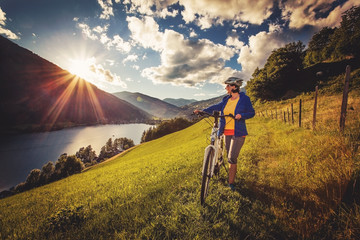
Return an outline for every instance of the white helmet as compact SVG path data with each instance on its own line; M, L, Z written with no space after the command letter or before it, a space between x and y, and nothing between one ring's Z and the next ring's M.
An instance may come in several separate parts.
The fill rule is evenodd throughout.
M234 85L238 88L240 88L243 82L243 79L235 77L230 77L223 83L227 84Z

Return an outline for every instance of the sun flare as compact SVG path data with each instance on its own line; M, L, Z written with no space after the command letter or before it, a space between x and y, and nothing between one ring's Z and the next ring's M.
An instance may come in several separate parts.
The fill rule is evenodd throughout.
M90 65L89 61L79 60L69 59L70 64L69 71L71 73L85 79L91 74L91 72L90 68L91 64Z

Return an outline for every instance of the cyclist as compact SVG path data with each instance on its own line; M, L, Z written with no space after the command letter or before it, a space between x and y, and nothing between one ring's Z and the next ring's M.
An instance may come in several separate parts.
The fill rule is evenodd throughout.
M235 120L230 117L221 118L220 121L218 136L225 135L225 144L228 156L229 168L229 186L231 190L235 190L235 186L234 183L237 170L237 159L241 149L245 141L245 137L248 133L246 127L245 120L255 116L255 111L252 106L250 99L245 93L239 91L243 81L242 79L235 77L230 77L223 83L227 84L225 88L228 95L219 103L202 110L203 112L211 113L214 111L221 111L222 115L232 114L235 118ZM201 111L197 109L193 112L197 114Z

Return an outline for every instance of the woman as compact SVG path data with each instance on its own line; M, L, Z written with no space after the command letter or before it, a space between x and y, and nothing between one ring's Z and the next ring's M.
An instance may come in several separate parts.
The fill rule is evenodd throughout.
M221 118L218 135L220 136L224 133L225 137L225 144L228 155L229 169L229 186L231 190L235 190L234 182L237 169L237 159L245 140L245 136L248 135L246 127L245 120L255 116L255 112L253 108L249 97L242 92L240 90L243 80L236 77L230 77L225 82L228 95L219 103L202 110L205 112L210 113L214 111L221 111L221 115L233 114L235 117L235 121L232 117ZM201 111L195 109L194 113L197 114Z

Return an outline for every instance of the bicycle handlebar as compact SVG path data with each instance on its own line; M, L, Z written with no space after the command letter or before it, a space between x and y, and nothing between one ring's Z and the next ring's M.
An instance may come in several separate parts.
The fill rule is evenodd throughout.
M219 117L221 118L226 117L230 117L236 120L234 115L232 114L220 115L220 112L219 111L215 111L211 114L203 111L199 111L198 114L192 113L195 115L207 115L213 117Z

